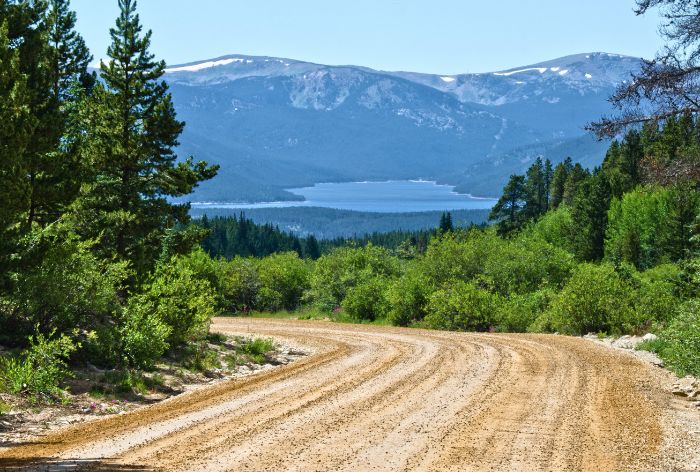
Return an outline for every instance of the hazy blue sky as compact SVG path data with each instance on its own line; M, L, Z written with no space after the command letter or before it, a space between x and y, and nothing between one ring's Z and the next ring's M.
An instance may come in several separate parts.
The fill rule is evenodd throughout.
M327 64L352 64L387 70L404 70L440 73L480 72L500 70L576 53L600 51L648 57L652 56L662 43L657 32L657 12L638 18L632 13L633 0L276 0L139 0L139 10L143 24L153 30L153 51L171 65L235 53L285 57ZM73 0L72 6L78 13L78 28L85 38L96 59L104 56L109 41L108 31L117 15L117 0Z

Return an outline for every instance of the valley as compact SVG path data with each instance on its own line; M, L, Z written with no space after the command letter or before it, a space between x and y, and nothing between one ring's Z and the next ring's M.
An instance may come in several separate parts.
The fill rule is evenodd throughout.
M236 55L169 67L164 75L172 90L178 116L188 124L181 138L180 154L194 156L222 166L217 179L201 184L189 201L251 203L301 200L299 196L287 190L322 183L425 179L455 186L457 192L484 197L497 196L511 174L524 172L538 155L557 163L569 156L589 168L601 163L609 143L596 140L582 129L587 123L610 112L608 96L639 67L639 58L592 52L493 73L447 76L379 71L357 66L330 66L279 58Z

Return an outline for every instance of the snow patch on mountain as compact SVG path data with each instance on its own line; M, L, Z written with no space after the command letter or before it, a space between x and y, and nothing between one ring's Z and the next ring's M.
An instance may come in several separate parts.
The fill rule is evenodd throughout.
M240 58L229 58L216 61L209 61L196 64L177 67L165 69L165 73L186 72L195 72L210 68L219 66L223 66L231 64L235 62L243 62L252 63L252 60L247 60Z
M534 67L536 68L529 68L512 71L504 72L497 72L493 73L493 75L500 76L509 76L525 72L533 71L537 71L542 74L546 72L548 68L540 68Z

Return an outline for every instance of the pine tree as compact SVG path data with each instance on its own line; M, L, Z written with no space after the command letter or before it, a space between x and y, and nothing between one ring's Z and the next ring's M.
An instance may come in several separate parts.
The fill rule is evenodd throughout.
M526 220L523 215L525 204L526 195L525 180L525 176L519 175L512 175L504 189L502 195L492 210L489 216L490 220L498 221L498 234L505 235L521 228Z
M546 159L544 166L544 187L545 197L544 201L545 203L545 207L544 212L548 212L550 208L551 196L551 191L554 174L552 163L549 159Z
M320 251L317 238L313 234L308 236L305 242L304 249L304 257L314 260L318 259L320 256Z
M439 226L439 231L443 234L448 233L454 231L454 225L453 227L452 217L450 212L443 212L440 219Z
M555 167L550 185L550 207L554 209L558 208L562 204L564 199L565 185L568 178L569 174L573 168L573 162L571 158L567 156L566 160L560 163Z
M11 47L8 24L9 10L5 0L0 0L0 288L4 288L9 270L10 256L14 250L20 221L26 209L26 184L22 158L31 133L32 119L29 108L26 77L20 72L19 59L19 52Z
M75 31L76 15L70 9L70 0L50 0L42 26L47 38L42 54L41 80L36 82L45 89L35 91L35 96L41 101L37 112L41 121L35 134L42 136L29 158L29 209L26 223L29 228L36 222L44 226L56 220L76 197L81 183L80 163L65 138L71 111L94 82L94 77L88 74L88 64L92 58L82 37Z
M563 200L564 205L571 206L575 197L578 193L579 186L583 182L590 176L589 171L585 169L578 163L576 163L568 174L564 185Z
M165 62L155 60L149 50L152 32L143 33L134 0L119 0L120 14L110 33L112 42L108 50L109 61L101 66L103 83L95 86L88 109L91 134L81 148L91 166L92 179L84 189L74 208L79 228L84 237L97 238L102 256L130 262L138 274L146 274L152 267L157 257L165 231L179 223L188 223L188 204L174 204L167 198L188 195L198 183L214 176L217 169L202 162L193 163L193 158L177 163L174 150L184 126L176 117L172 99L166 83L160 80L164 73Z
M580 260L591 261L600 260L604 254L605 235L608 221L608 211L610 207L610 188L604 174L600 169L596 169L593 174L581 181L572 202L571 208L573 225L572 230L572 244L575 254Z
M548 203L548 195L544 164L540 156L538 157L533 165L527 171L525 185L525 209L524 214L525 218L529 220L536 219L547 211Z

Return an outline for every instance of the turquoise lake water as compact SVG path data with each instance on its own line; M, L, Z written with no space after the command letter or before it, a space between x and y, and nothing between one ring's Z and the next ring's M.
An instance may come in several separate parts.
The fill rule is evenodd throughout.
M303 196L306 201L292 202L275 202L248 204L230 203L193 203L192 207L198 208L254 209L263 208L310 207L317 207L366 212L393 213L479 209L491 209L497 200L485 198L476 198L469 195L454 193L454 186L436 184L434 181L404 181L333 183L316 184L312 187L288 189L292 193Z

